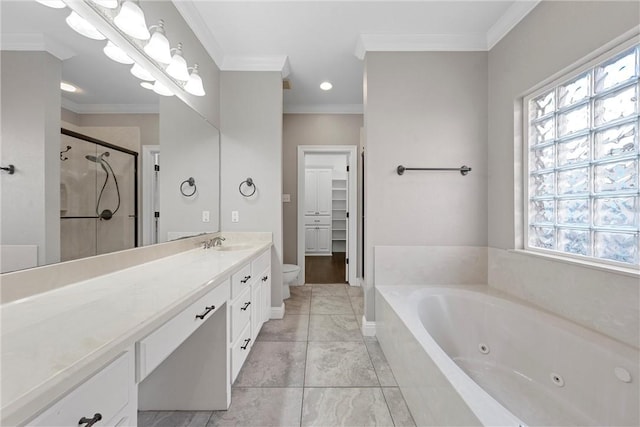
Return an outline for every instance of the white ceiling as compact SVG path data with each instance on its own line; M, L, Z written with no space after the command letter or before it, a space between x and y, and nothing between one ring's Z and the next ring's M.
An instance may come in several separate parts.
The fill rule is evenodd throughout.
M284 93L285 112L350 112L361 111L363 99L362 83L364 51L443 50L488 50L536 5L537 1L508 0L494 1L473 0L469 1L248 1L177 0L173 2L222 70L259 69L272 70L284 68L293 88ZM327 93L319 89L319 84L325 80L333 82L333 89Z
M260 70L279 71L290 80L292 89L284 92L285 112L361 112L363 99L362 82L364 52L372 51L488 50L533 8L540 0L457 1L306 1L172 0L217 64L223 70ZM86 39L73 31L63 22L70 10L50 9L31 0L0 0L0 26L2 47L21 45L24 50L35 50L39 45L63 59L63 78L81 88L81 93L64 94L65 105L79 112L141 112L157 110L158 96L138 86L140 82L129 74L129 67L109 60L100 52L105 42ZM334 88L327 93L318 88L323 80L332 81Z

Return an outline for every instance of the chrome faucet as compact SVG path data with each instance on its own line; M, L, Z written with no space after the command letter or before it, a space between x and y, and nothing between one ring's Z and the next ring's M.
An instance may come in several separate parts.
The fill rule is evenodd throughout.
M212 238L210 241L211 246L213 247L222 246L222 242L226 240L224 237L219 236Z

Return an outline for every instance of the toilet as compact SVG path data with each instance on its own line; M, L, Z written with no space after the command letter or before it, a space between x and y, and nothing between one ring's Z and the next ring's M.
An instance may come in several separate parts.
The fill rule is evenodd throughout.
M283 264L283 299L286 299L290 297L290 290L289 286L297 283L297 280L300 269L300 267L296 265L288 264Z

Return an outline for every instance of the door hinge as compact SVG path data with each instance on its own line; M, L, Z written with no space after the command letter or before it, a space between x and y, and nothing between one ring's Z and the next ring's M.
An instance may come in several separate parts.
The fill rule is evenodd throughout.
M349 172L349 166L346 166L346 171Z
M154 171L158 172L159 170L160 172L160 166L156 164L155 166L154 164Z
M348 257L346 260L346 264L349 264L349 260Z
M155 218L159 218L160 216L160 212L156 211L155 213L154 211L154 216Z
M346 218L349 218L349 212L346 212Z

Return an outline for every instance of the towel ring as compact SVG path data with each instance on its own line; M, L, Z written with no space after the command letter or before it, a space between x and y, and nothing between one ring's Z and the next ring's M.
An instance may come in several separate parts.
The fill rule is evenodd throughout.
M180 191L183 196L187 197L191 197L196 193L197 189L197 187L195 183L195 178L191 177L181 183L180 187ZM185 193L184 188L185 183L186 184L187 184L191 187L193 187L193 191L190 193Z
M244 196L245 197L249 197L255 194L257 188L254 183L252 179L252 178L249 177L244 181L240 183L239 190L240 194ZM253 187L253 191L251 193L247 193L243 192L243 186L245 183L247 187Z

